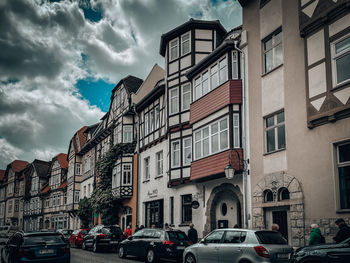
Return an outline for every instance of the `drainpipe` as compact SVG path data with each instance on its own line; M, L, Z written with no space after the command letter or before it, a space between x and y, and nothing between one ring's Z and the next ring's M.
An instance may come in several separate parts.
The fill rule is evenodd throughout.
M247 175L249 175L250 167L249 158L250 160L249 147L249 142L247 138L249 132L248 117L248 109L249 111L248 102L248 91L246 85L246 71L245 54L243 50L238 47L238 40L234 40L234 48L242 54L241 72L242 86L242 100L243 104L242 119L242 141L244 149L243 154L243 159L247 161L244 168L243 174L243 199L244 221L244 228L249 228L248 219L249 215L248 210L248 196L250 193L249 189L250 185L250 181Z

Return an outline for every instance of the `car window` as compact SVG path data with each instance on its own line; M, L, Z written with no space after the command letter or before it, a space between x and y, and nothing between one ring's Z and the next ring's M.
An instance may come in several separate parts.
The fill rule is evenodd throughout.
M82 230L81 233L81 235L85 235L89 232L86 230Z
M162 231L158 230L151 231L154 232L152 234L152 238L160 238L162 235Z
M65 244L65 242L62 238L61 235L37 235L33 236L25 236L24 239L24 245L31 245L46 244L44 245L53 244Z
M72 235L77 235L79 232L79 230L74 230L76 231L73 231Z
M143 237L146 238L153 238L154 236L154 232L153 234L154 231L150 229L146 229L148 230L144 230Z
M224 239L224 243L243 243L245 240L246 236L246 232L244 231L226 231Z
M177 240L180 241L187 241L189 240L186 234L182 232L174 232L168 231L167 233L169 237L169 240L173 241Z
M258 239L261 244L287 244L287 243L286 239L283 238L280 232L272 231L259 231L255 233Z
M109 231L113 234L122 235L123 234L120 228L119 227L111 226L109 229Z
M222 230L218 231L215 231L210 234L205 238L205 242L208 243L220 243L221 240L224 233L224 231Z
M98 233L102 233L106 235L110 234L110 229L108 228L103 228L99 230Z
M144 230L140 230L136 232L133 236L134 237L138 238L143 236L144 232Z

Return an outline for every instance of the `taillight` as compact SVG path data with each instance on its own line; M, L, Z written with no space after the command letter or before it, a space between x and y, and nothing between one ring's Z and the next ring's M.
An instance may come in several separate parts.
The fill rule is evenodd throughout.
M267 258L269 258L270 257L268 251L262 246L255 246L254 248L257 254L262 257Z
M25 257L29 256L30 252L30 249L19 249L18 254L21 259L21 257Z
M169 240L166 240L162 243L165 245L171 245L176 244L174 242Z
M106 234L100 234L96 237L101 238L106 238L107 237Z
M193 244L193 242L192 241L188 241L188 244L189 246Z

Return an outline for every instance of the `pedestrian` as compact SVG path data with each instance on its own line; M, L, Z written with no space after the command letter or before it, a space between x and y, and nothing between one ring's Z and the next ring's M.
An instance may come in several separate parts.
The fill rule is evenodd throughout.
M141 225L139 230L141 230L145 228L144 225Z
M309 245L317 245L322 243L322 237L321 232L318 225L316 224L311 224L311 229L312 229L310 234L309 241Z
M124 232L124 235L127 239L130 235L131 237L132 232L130 227L129 224Z
M194 244L198 242L198 236L197 231L194 227L194 224L192 223L190 223L188 233L188 237L190 241Z
M139 227L137 223L135 230L135 233L141 229Z
M151 228L154 229L156 228L156 225L154 224L152 224Z
M238 224L235 224L233 228L239 228Z
M169 224L167 223L165 223L164 228L166 230L170 230Z
M275 223L273 223L271 227L272 232L273 231L277 231L278 233L279 229L279 225Z
M333 239L337 243L339 243L350 237L350 229L348 225L345 222L343 218L337 218L339 219L335 220L335 224L338 226L339 230L336 235Z

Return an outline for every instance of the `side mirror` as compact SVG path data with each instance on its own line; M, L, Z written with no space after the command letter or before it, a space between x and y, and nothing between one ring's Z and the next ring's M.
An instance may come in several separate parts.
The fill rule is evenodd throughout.
M126 239L131 240L134 238L131 236L130 236Z
M203 239L199 242L202 244L206 245L207 243L205 239Z

